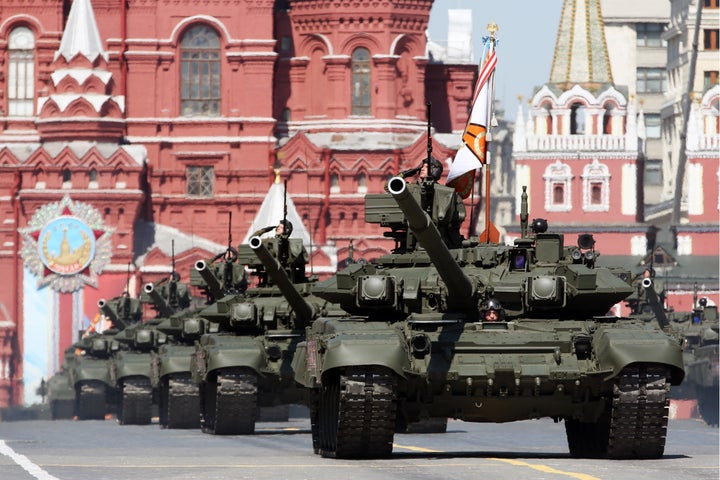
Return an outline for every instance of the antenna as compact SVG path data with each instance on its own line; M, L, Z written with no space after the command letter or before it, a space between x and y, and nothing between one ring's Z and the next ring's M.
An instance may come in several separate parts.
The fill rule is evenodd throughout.
M284 190L283 197L284 195L283 202L283 223L284 225L287 218L287 179L285 179L284 182Z
M227 213L229 214L229 218L228 223L229 221L228 228L228 250L229 252L232 247L232 210Z
M278 261L287 271L289 255L289 237L290 233L288 228L287 219L287 179L285 179L283 183L284 190L283 195L283 235L279 238L278 253Z
M171 242L171 268L172 270L171 275L174 279L175 272L176 274L175 263L174 243L174 239L172 239Z
M128 262L127 266L126 283L126 288L125 292L126 296L129 296L129 292L130 272L130 268L131 262Z
M432 102L428 102L424 104L427 106L427 116L428 138L428 144L427 149L428 155L426 159L425 158L425 163L427 163L427 172L430 176L430 160L432 157L432 138L430 135L431 126L430 125L430 118L432 118Z

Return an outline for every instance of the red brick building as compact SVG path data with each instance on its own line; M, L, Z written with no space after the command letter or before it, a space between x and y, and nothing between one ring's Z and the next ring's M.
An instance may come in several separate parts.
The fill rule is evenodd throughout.
M433 0L386 0L371 3L294 0L160 1L134 0L5 0L0 8L0 268L8 282L0 292L0 406L34 400L35 386L57 369L63 350L97 312L97 299L116 296L127 288L133 296L142 284L168 274L174 250L176 267L186 280L192 263L226 248L229 230L236 244L259 223L272 224L279 218L256 218L278 170L287 188L310 241L315 272L327 276L345 256L352 238L356 257L375 257L389 248L375 226L363 223L363 193L381 190L390 174L415 165L427 154L426 100L433 103L433 156L448 162L465 123L477 66L469 62L438 63L427 54L425 33Z

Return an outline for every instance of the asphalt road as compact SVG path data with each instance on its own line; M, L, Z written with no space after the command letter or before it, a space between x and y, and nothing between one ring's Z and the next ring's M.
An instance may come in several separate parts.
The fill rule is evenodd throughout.
M446 434L396 434L392 458L383 460L342 460L324 459L312 453L308 418L293 418L288 423L260 423L254 436L211 436L196 430L163 430L156 424L145 426L120 426L114 420L98 421L33 421L0 423L0 480L122 480L191 479L218 480L233 479L276 480L327 479L378 480L404 479L411 480L449 479L456 480L574 479L578 480L697 479L717 480L720 476L720 436L718 430L697 420L670 420L664 458L658 460L634 461L591 460L571 458L568 453L563 423L555 424L550 419L501 424L478 424L450 421Z

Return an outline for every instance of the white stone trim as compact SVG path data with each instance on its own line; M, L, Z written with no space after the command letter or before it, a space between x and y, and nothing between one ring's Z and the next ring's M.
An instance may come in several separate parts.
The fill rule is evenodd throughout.
M572 196L571 185L573 176L570 166L557 160L555 163L548 165L543 176L545 180L545 210L549 212L569 212L572 208ZM561 184L563 187L563 203L559 204L553 203L553 192L555 184Z
M610 176L608 167L604 164L599 163L596 157L592 162L584 167L582 176L583 182L583 210L596 212L601 211L605 212L609 211L610 189ZM592 204L592 183L601 183L601 200L599 204Z

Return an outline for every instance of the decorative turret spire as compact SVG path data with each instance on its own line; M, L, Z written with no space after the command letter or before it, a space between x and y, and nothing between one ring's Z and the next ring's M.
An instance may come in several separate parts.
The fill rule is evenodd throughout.
M112 74L109 69L107 53L103 51L102 43L91 5L90 0L74 0L64 32L59 50L55 53L49 91L49 95L38 99L38 113L37 128L43 141L66 141L83 140L115 143L122 138L125 130L124 113L125 102L124 96L113 95L114 82Z
M556 84L561 90L569 90L573 85L578 84L588 89L596 88L603 84L613 84L607 46L604 33L604 24L601 12L600 0L564 0L554 54L549 83Z
M56 60L61 54L68 63L79 53L86 57L92 64L98 56L102 56L107 62L108 58L102 47L102 42L94 15L90 0L74 0L69 15L65 28L59 49L54 56Z

